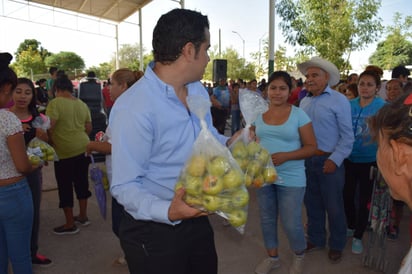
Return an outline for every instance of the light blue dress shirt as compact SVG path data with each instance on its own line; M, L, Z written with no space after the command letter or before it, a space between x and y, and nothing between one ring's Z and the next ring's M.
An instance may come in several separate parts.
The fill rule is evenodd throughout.
M168 210L174 195L174 188L180 172L192 152L192 146L200 131L200 120L186 108L176 95L173 87L161 81L153 71L154 63L151 62L142 78L119 97L111 111L109 125L111 130L112 152L112 177L111 193L118 202L124 206L126 211L137 220L149 220L173 225L180 222L171 222L168 217ZM210 98L200 81L187 84L188 95L197 94ZM213 126L210 111L206 116L206 121L209 129L221 144L225 144L228 138L219 134Z
M354 134L352 128L352 124L351 109L349 101L344 95L334 90L327 86L323 93L318 96L312 96L309 94L301 100L300 106L308 115L312 121L313 126L318 148L323 151L333 153L329 157L337 166L341 165L344 159L350 155L354 141Z

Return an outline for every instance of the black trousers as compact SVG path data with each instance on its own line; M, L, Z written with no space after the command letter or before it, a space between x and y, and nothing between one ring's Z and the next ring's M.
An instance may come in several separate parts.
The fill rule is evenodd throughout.
M149 221L143 221L135 220L129 213L124 212L120 225L120 243L125 254L129 270L131 274L159 274L163 273L172 274L217 274L217 255L214 242L214 233L207 217L202 217L186 220L175 226Z
M229 113L229 109L227 108L220 109L213 107L211 108L211 112L213 123L213 125L217 130L220 134L224 134L226 125L226 121L228 117Z
M345 173L344 198L345 211L348 228L354 229L354 238L362 239L363 234L368 224L369 213L368 202L370 202L373 189L373 182L370 177L370 170L372 166L376 166L376 162L366 163L354 163L348 160L345 160ZM359 193L355 196L358 187ZM355 200L356 196L359 200Z
M82 154L69 158L65 159L61 159L58 161L54 162L54 167L56 182L57 180L59 199L59 207L62 208L67 208L65 207L73 208L74 198L73 191L73 187L76 194L76 199L86 199L90 197L91 193L89 190L88 171L89 167L90 159L89 157L85 157L83 153Z

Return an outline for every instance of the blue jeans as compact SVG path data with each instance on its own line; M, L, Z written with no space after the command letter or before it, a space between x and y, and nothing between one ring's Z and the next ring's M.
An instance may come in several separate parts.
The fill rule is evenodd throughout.
M10 259L14 274L32 274L32 268L30 247L32 227L33 217L33 206L31 192L26 179L22 179L21 181L10 185L0 187L0 273L3 274L8 273L8 260Z
M278 239L278 216L279 216L288 239L291 249L295 252L301 252L306 248L306 244L302 220L302 209L303 199L305 191L305 187L289 187L272 184L258 189L257 194L260 211L261 227L266 249L273 249L278 248L279 244Z
M240 110L232 110L231 113L231 133L232 135L240 129Z
M306 173L307 179L307 187L304 200L306 208L308 220L308 227L307 231L308 237L308 241L316 246L322 247L326 245L326 216L328 217L329 229L329 238L328 243L330 249L340 251L344 249L346 241L346 221L343 198L343 190L345 179L345 175L344 164L338 167L334 173L328 174L323 174L323 169L324 161L329 157L325 156L314 156L305 160Z

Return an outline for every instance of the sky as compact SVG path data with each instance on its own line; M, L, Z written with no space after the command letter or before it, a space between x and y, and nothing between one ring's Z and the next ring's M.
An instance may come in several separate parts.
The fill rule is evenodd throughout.
M86 67L97 66L101 63L110 61L116 49L115 34L115 28L113 24L84 19L59 13L53 13L48 10L35 8L9 0L0 0L0 51L6 51L14 54L20 43L27 39L37 39L44 48L51 52L56 53L63 51L75 52L85 60ZM268 37L269 14L269 0L185 0L185 8L199 11L208 16L210 22L211 46L219 45L219 32L222 51L228 47L232 47L238 51L239 57L243 55L243 39L245 43L245 56L248 61L251 52L257 52L263 45L262 41ZM180 8L180 3L170 0L154 0L142 9L143 45L147 54L151 49L152 31L159 17L173 8ZM383 26L391 25L394 13L398 10L403 16L412 15L411 0L383 0L378 16L382 19ZM118 26L119 45L139 43L138 12ZM361 71L368 63L368 58L376 48L376 43L368 45L364 50L352 53L350 60L354 70ZM287 55L291 56L295 53L293 47L285 43L279 27L279 18L275 16L275 50L281 45L287 47ZM24 20L18 20L14 18L23 18ZM381 40L385 38L384 33Z

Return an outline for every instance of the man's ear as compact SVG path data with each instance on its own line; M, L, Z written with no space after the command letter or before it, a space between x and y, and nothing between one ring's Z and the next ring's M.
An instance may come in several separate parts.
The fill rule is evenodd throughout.
M394 163L394 171L396 175L400 176L404 176L411 177L412 175L411 169L412 159L412 148L410 145L394 140L390 140L390 144L392 148L392 153L391 157L393 157Z
M194 44L191 42L187 42L182 49L182 55L186 58L194 58L196 52Z

